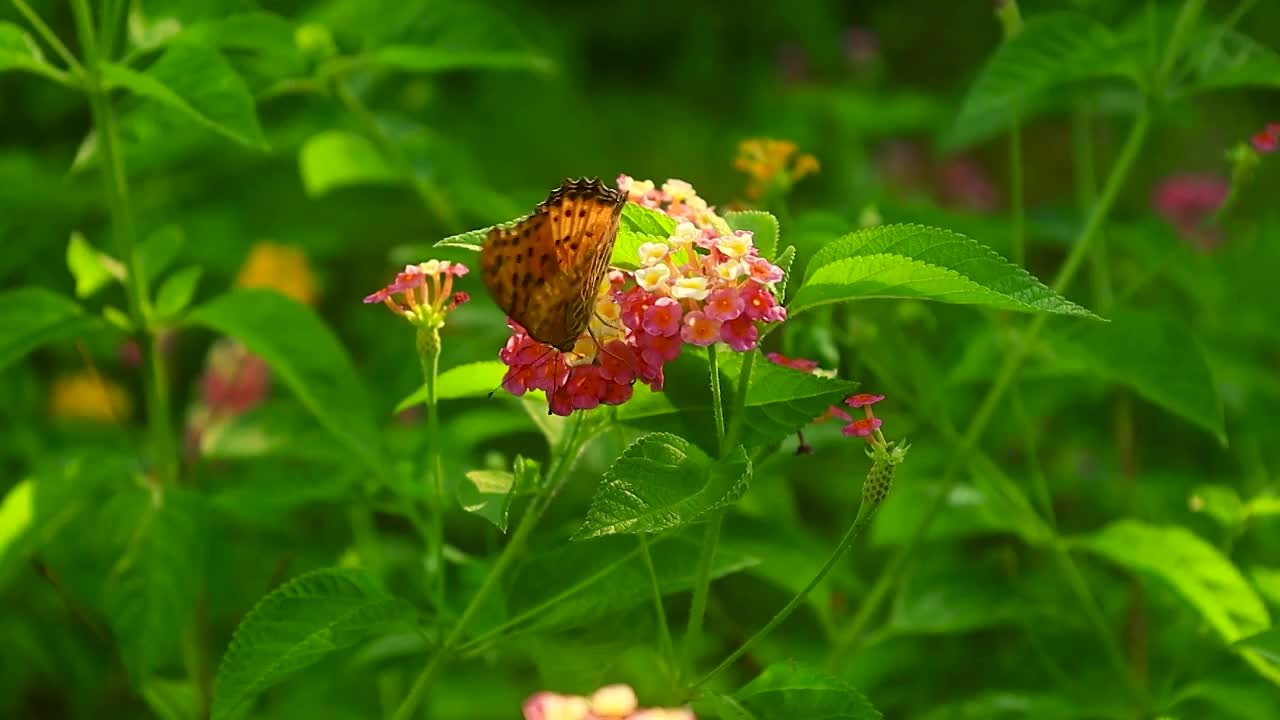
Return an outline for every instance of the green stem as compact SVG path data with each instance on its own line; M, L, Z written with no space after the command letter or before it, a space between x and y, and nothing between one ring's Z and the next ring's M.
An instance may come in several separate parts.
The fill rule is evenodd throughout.
M729 425L724 442L721 448L722 457L732 451L739 443L744 420L747 396L754 365L758 351L752 350L744 354L737 384L732 413L729 417Z
M435 608L443 610L446 594L444 559L444 518L446 506L438 405L438 381L441 344L438 327L424 327L418 329L417 344L427 395L424 402L427 419L428 454L427 459L427 473L431 494L430 540L428 549L431 555L434 575L431 584L431 592Z
M107 94L101 84L99 69L100 55L96 40L92 13L87 0L74 0L73 11L88 69L85 78L85 86L98 136L102 177L118 254L127 264L128 271L125 286L131 318L135 333L155 332L149 323L150 307L147 281L136 245L136 234L130 201L127 174L120 148L115 118ZM167 485L177 481L177 454L170 423L168 384L157 339L140 342L147 352L150 371L146 376L145 399L153 447L155 472L160 482Z
M1204 8L1205 0L1186 0L1181 7L1172 29L1168 43L1156 77L1156 87L1163 95L1166 91L1166 86L1187 35L1194 26Z
M67 65L71 73L77 81L82 82L86 74L85 69L65 45L37 13L23 0L12 0L15 7L27 20L37 32L54 51Z
M1109 659L1116 668L1137 691L1144 692L1137 684L1127 661L1113 630L1108 624L1088 585L1068 551L1059 539L1055 539L1052 550L1060 569L1078 600L1095 631L1104 640L1103 644Z
M1036 499L1040 506L1041 512L1051 527L1056 528L1056 516L1047 479L1039 460L1036 432L1031 420L1027 415L1021 392L1015 387L1011 397L1017 424L1021 427L1023 434L1024 453L1036 493Z
M566 441L565 449L551 469L548 483L526 511L508 543L499 554L492 568L466 606L453 627L415 681L410 691L394 714L394 720L407 720L414 715L433 679L458 647L468 625L503 576L510 565L523 549L532 533L567 479L571 470L582 450L593 437L593 433L580 433L580 425L575 425Z
M879 577L857 613L849 630L842 635L842 641L852 646L876 612L941 509L955 482L956 473L968 463L969 457L988 425L1029 350L1043 329L1048 315L1038 315L1032 322L1022 343L1007 355L977 412L973 415L954 457L943 476L941 493L935 496L906 544L899 549ZM1136 119L1106 183L1102 194L1053 283L1054 290L1059 293L1071 282L1109 214L1134 164L1146 138L1150 122L1149 112L1145 107ZM1119 668L1128 677L1128 667L1122 664ZM1108 634L1107 640L1114 644L1114 639Z
M685 634L682 643L682 655L685 667L692 671L694 653L701 635L711 580L712 570L724 519L724 510L720 509L712 512L705 528L697 569L697 582L694 588Z
M1014 264L1025 267L1026 262L1025 251L1023 169L1021 128L1019 119L1016 114L1012 120L1009 138L1009 172L1011 231L1011 260Z
M827 575L842 558L873 516L878 504L861 503L856 519L849 527L835 550L815 576L764 626L708 673L693 683L692 688L701 686L729 667L740 658L753 646L765 637L787 618L804 601L808 595Z
M1077 203L1083 216L1087 214L1097 201L1098 192L1094 157L1093 136L1088 107L1079 107L1072 115L1072 141ZM1100 230L1092 257L1092 278L1096 309L1101 313L1106 313L1113 305L1114 299L1105 232Z
M707 345L707 350L709 366L709 377L713 399L713 410L720 452L723 456L725 450L726 433L722 395L721 382L718 365L718 357L716 344Z
M409 184L419 196L428 211L435 215L448 232L461 230L461 221L435 185L419 176L409 161L394 142L388 137L366 106L347 88L345 83L339 78L335 82L337 94L343 105L359 123L365 136L378 147L382 154L395 165L405 182Z
M675 677L679 675L678 660L676 656L671 632L665 610L661 588L650 551L647 533L641 531L637 536L641 555L650 579L656 617L659 628L659 644L669 669Z

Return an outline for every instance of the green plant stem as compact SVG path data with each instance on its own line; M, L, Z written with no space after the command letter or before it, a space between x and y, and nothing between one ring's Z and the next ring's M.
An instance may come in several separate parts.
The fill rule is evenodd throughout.
M675 652L673 640L665 610L661 588L650 551L647 533L641 531L637 536L642 558L650 578L654 604L655 614L659 628L659 644L669 670L675 678L679 676L678 661Z
M510 540L497 557L492 568L466 606L453 627L415 681L410 691L394 715L394 720L407 720L414 715L433 679L458 647L468 625L515 559L522 551L532 533L567 479L581 451L594 436L593 432L583 432L580 419L569 432L564 444L564 450L557 459L548 476L548 482L541 493L535 497L516 528Z
M732 412L729 418L728 430L720 451L723 458L739 444L745 416L745 411L749 386L758 350L752 350L744 354L736 388Z
M709 672L693 683L691 687L696 688L701 686L729 667L740 658L753 646L765 637L787 618L806 599L808 595L827 575L842 558L862 531L868 524L879 504L864 503L860 505L858 514L829 558L812 579L777 613L760 629Z
M438 382L441 342L438 327L423 327L418 330L417 348L420 357L427 396L424 402L427 419L428 452L427 459L427 474L431 492L430 542L428 550L431 555L434 575L431 584L431 595L435 606L439 611L444 608L446 593L444 557L444 519L446 507L444 474L442 462L440 428L438 406Z
M42 38L67 65L71 74L78 83L82 83L86 74L85 68L81 64L41 17L23 0L12 0L14 6L27 20Z
M367 107L347 87L341 78L337 78L334 83L339 100L358 122L364 134L379 150L389 160L394 164L406 183L410 185L418 195L426 208L437 218L447 231L453 232L461 230L461 220L434 184L418 176L412 165L399 148L386 134Z
M126 261L128 270L125 286L134 333L155 333L148 323L149 305L147 284L136 243L136 234L130 201L129 188L114 115L107 94L100 83L99 57L91 11L87 0L74 0L73 10L87 66L84 83L98 137L102 177L118 253ZM162 485L172 485L177 479L177 454L170 422L168 383L157 337L144 338L140 345L146 349L150 371L147 375L144 389L156 476Z
M718 357L716 343L707 346L707 351L709 367L709 378L713 400L713 410L719 448L722 456L725 450L726 429L722 396L721 381L718 364Z
M1094 156L1093 136L1089 110L1085 108L1077 108L1072 114L1072 141L1077 203L1082 215L1087 214L1097 201L1098 192ZM1101 230L1095 242L1095 248L1092 254L1091 273L1096 310L1104 315L1113 306L1114 299L1105 230Z
M1048 523L1056 530L1057 520L1047 479L1039 460L1039 452L1036 431L1031 420L1027 415L1021 392L1015 387L1011 396L1016 422L1022 428L1024 451L1028 468L1032 478L1032 483L1036 493L1036 499L1040 506L1041 513Z
M837 654L841 660L861 635L906 566L908 558L912 555L941 509L961 467L966 466L970 455L985 431L1025 357L1047 322L1047 315L1038 315L1031 323L1022 343L1009 353L978 409L973 415L953 459L943 476L942 490L932 501L906 544L899 549L875 582L848 629L837 643ZM1145 141L1150 122L1149 112L1145 107L1137 117L1104 187L1103 192L1052 285L1055 291L1059 293L1070 284L1107 218L1130 172ZM1104 640L1110 658L1123 657L1112 633L1105 633ZM1127 664L1121 663L1117 669L1130 679Z
M1021 125L1016 113L1012 120L1009 138L1009 179L1011 230L1011 260L1014 264L1026 267L1025 245L1024 190Z
M1204 7L1205 0L1185 0L1180 9L1171 32L1156 78L1156 87L1160 93L1165 93L1169 77L1177 60L1187 36L1196 23Z

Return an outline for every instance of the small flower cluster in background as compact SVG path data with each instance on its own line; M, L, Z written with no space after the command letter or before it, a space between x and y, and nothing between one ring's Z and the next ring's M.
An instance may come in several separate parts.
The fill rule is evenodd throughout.
M184 455L189 462L204 453L233 419L254 410L266 400L270 389L271 373L267 363L237 339L224 337L214 341L207 354L205 368L199 379L199 398L187 414L184 436Z
M778 304L773 287L783 279L783 270L759 256L750 231L732 231L688 183L672 179L660 186L621 175L617 184L632 202L664 212L679 222L666 240L640 245L635 272L611 271L601 285L589 327L569 353L559 353L532 339L520 326L509 320L513 334L498 357L509 367L502 386L516 396L535 388L547 392L551 413L566 416L573 411L623 403L632 397L632 385L637 379L657 391L664 386L664 365L678 357L684 345L705 346L722 341L737 352L755 349L759 336L759 325L783 321L787 310Z
M527 699L523 706L524 720L697 720L689 708L640 708L636 694L630 686L623 684L616 684L600 688L589 697L564 695L548 692L540 692Z
M1250 140L1251 145L1258 153L1265 154L1269 154L1276 151L1278 146L1280 146L1280 123L1268 123L1263 130L1253 135Z
M1152 201L1155 212L1171 224L1180 237L1200 250L1207 251L1220 245L1223 240L1222 228L1210 222L1230 194L1231 187L1227 180L1215 174L1198 174L1186 173L1171 176L1163 180L1153 192Z
M786 193L794 184L807 175L815 173L820 169L819 162L813 155L805 153L795 154L798 148L794 142L764 138L743 140L739 145L738 154L734 162L734 168L749 175L745 193L750 200L759 200L770 192Z

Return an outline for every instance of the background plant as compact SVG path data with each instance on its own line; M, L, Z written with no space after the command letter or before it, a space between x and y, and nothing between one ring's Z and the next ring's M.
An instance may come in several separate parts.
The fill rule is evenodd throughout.
M735 5L451 2L36 2L11 0L0 14L0 454L6 491L0 510L0 620L9 648L0 668L0 709L15 717L514 717L537 690L584 696L609 683L631 683L645 707L690 704L700 717L1230 717L1279 715L1280 645L1270 619L1280 601L1274 432L1280 410L1272 280L1280 269L1274 202L1280 9L1258 2L1047 2L964 9L931 0L864 9L829 3ZM790 317L750 354L685 352L667 367L665 390L561 420L536 398L488 397L506 369L495 358L508 329L470 277L453 280L477 297L447 314L436 364L419 362L420 331L358 302L405 265L433 258L474 264L464 232L521 216L565 175L687 179L788 275L783 291ZM909 435L913 447L873 522L859 511L868 444L816 419L855 391L885 394L875 411L891 441ZM629 208L615 261L669 231L659 216ZM766 362L764 351L814 360L834 378Z

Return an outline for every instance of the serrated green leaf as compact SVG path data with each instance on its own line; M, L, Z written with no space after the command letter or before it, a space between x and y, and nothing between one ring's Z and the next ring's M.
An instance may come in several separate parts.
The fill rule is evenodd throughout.
M56 293L42 288L28 287L0 293L0 370L20 359L39 346L64 338L79 336L95 323L94 319L85 315L76 303Z
M1068 13L1047 13L1030 18L1018 34L1002 43L991 56L970 87L955 121L943 141L944 149L954 149L979 141L1007 127L1016 114L1022 113L1051 90L1066 83L1109 77L1134 77L1137 71L1132 57L1119 37L1104 25L1086 16Z
M113 568L103 590L102 604L131 675L137 683L169 660L179 656L180 639L194 612L203 577L206 548L206 514L201 496L179 488L156 491L130 486L113 498L105 511L109 526L120 530L120 559Z
M194 296L203 271L200 266L189 266L174 273L166 279L157 292L155 307L156 316L163 322L175 318L183 312L190 303Z
M441 400L484 396L501 387L501 383L508 367L502 363L495 361L480 361L451 368L441 373L437 379L439 388L437 396ZM424 385L401 401L394 409L394 413L399 413L415 405L425 402L428 397L428 388Z
M218 51L201 45L180 42L171 45L157 61L142 72L123 65L104 61L99 64L104 80L108 86L122 88L174 110L224 136L250 147L267 150L267 144L260 128L252 95L244 81Z
M292 299L266 289L236 289L190 311L184 320L185 325L203 326L242 340L250 350L263 358L281 380L328 431L354 451L372 468L379 469L382 462L377 452L378 434L367 397L349 356L333 333L311 309Z
M769 666L759 676L735 693L735 699L759 720L793 720L800 718L831 720L876 720L882 716L855 688L842 680L794 663L788 662Z
M552 61L545 56L529 52L498 50L462 50L451 48L410 45L387 45L362 55L363 62L378 68L416 73L431 73L464 70L497 70L501 71L520 70L546 73L554 68Z
M91 296L117 278L121 271L117 262L115 273L110 265L113 261L92 247L81 233L77 231L71 234L66 253L67 267L75 281L77 298L83 299Z
M1123 520L1111 524L1096 533L1072 540L1073 547L1096 554L1131 570L1148 574L1170 585L1228 643L1266 629L1270 624L1270 618L1260 598L1234 565L1216 548L1185 528L1177 526L1156 526L1134 520Z
M1092 318L1097 318L1092 312L1065 299L1020 268L974 240L946 230L914 225L884 225L853 232L825 245L808 263L805 278L787 307L793 315L821 305L849 300L875 298L924 299L957 304L970 304L1022 312L1041 312Z
M755 210L729 211L723 217L733 230L744 230L752 232L754 244L762 257L772 260L777 250L780 237L780 228L777 218L765 211Z
M460 506L467 512L483 517L505 533L508 525L508 517L515 484L515 476L512 472L492 470L467 471L464 481L458 484L456 494Z
M624 205L620 221L621 227L626 228L634 232L667 238L675 231L676 221L666 214L656 210L642 206L636 203L629 202Z
M573 539L583 539L618 533L652 532L679 527L695 522L708 512L733 502L747 490L751 476L751 464L742 448L738 448L721 461L714 460L688 441L671 434L655 433L642 437L631 445L605 473L583 524Z
M402 176L371 142L362 136L339 130L327 130L312 136L306 140L299 153L299 166L304 186L308 195L314 197L320 196L336 188L367 184L400 184L403 180Z
M784 273L784 277L777 285L777 290L776 294L780 302L785 302L786 298L786 291L790 277L791 271L796 255L796 247L793 245L788 245L779 255L775 263Z
M514 574L509 593L511 625L521 632L548 631L584 626L612 614L651 602L653 591L650 577L635 537L607 536L580 542L563 544L550 550L533 555ZM661 593L666 594L687 591L698 582L701 532L689 534L660 535L649 542ZM718 547L712 566L713 580L753 566L755 559Z
M1151 402L1210 432L1224 444L1226 440L1223 404L1201 347L1184 327L1162 315L1128 309L1114 311L1109 323L1078 324L1051 336L1050 342L1054 355L1050 363L1057 369L1082 371L1126 385Z
M485 228L473 230L447 237L435 243L434 247L457 247L479 252L482 248L489 231L497 225Z
M667 243L667 237L637 232L624 228L619 230L612 252L610 263L611 266L627 269L634 269L638 267L638 253L640 246L646 243Z
M337 569L320 569L294 579L264 597L241 622L220 664L215 684L212 712L212 720L230 720L247 712L258 695L291 674L316 662L328 655L409 623L415 615L413 607L404 601L375 591L362 572Z
M65 75L46 60L37 42L19 26L9 22L0 22L0 73L11 70L28 72L41 75L60 82L65 81Z

